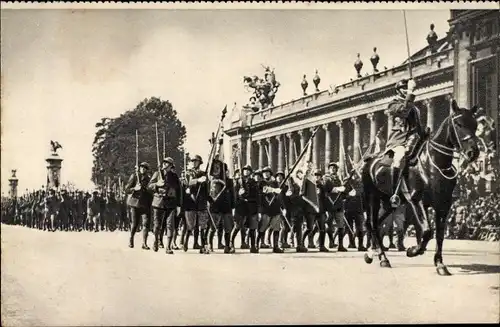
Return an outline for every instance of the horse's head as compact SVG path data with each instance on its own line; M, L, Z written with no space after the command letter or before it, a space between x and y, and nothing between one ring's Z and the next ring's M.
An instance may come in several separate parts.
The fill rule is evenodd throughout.
M469 162L473 162L479 157L479 148L476 135L477 124L476 115L478 109L476 105L470 109L460 108L457 104L455 100L451 100L451 108L449 130L448 136L451 144L459 151L464 154Z

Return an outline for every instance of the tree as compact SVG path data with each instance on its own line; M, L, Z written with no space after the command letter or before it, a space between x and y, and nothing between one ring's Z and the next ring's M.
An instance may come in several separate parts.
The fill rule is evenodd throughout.
M157 169L156 137L155 132L155 123L158 123L160 161L163 157L163 131L165 135L165 155L172 157L176 163L179 172L182 167L182 148L186 135L186 129L178 118L176 112L169 101L164 101L155 97L144 100L137 105L135 109L128 111L116 118L103 118L95 125L97 129L92 148L93 155L92 182L101 187L105 187L107 180L111 179L111 186L117 183L120 175L122 181L126 182L128 178L135 168L135 134L137 129L139 138L139 162L147 161L152 169Z

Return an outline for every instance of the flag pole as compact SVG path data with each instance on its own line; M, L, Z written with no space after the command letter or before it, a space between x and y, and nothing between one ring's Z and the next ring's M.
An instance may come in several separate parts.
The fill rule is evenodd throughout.
M403 11L404 24L405 28L406 42L407 47L408 63L408 67L410 78L411 80L412 78L412 72L411 59L409 42L408 31L407 27L406 14L405 10L401 10Z

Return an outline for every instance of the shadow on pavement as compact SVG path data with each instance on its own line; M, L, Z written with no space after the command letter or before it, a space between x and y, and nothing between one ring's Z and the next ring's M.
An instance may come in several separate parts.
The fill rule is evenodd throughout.
M458 268L464 271L462 272L455 272L455 274L464 274L468 275L485 274L500 274L500 267L499 265L477 264L460 264L458 265L451 265L448 267L453 268Z

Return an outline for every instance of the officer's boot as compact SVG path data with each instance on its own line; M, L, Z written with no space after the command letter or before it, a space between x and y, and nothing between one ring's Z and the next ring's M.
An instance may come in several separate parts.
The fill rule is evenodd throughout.
M398 230L397 237L398 237L397 242L397 247L398 251L403 252L401 251L406 251L406 249L404 245L404 231L402 230Z
M219 251L220 249L224 249L224 244L222 244L223 233L223 229L222 226L219 226L217 230L218 247Z
M189 231L186 231L185 237L183 241L182 247L184 252L187 252L188 250L189 239L191 234L191 231L187 230Z
M270 247L271 243L271 237L273 233L274 232L270 229L268 229L267 234L267 241L266 245L269 245Z
M272 231L273 247L273 253L282 253L285 251L279 247L279 231Z
M283 250L284 249L289 248L291 247L289 243L288 242L288 235L289 233L287 229L284 229L282 233L281 240Z
M296 252L303 253L308 252L308 250L304 245L304 240L302 234L302 229L300 225L296 230L295 237L296 235L296 244L297 244L296 248Z
M224 232L224 254L231 253L231 246L230 248L231 240L231 236L230 232Z
M325 243L326 233L325 231L320 231L319 234L319 252L329 252L329 250L325 247Z
M256 246L256 231L255 229L251 229L250 231L249 229L250 248L250 253L259 253L259 251L257 247Z
M200 232L196 226L195 229L193 232L194 238L194 242L193 249L201 249L201 248L198 241L199 240L199 236Z
M209 237L209 251L212 252L214 251L213 246L213 242L215 235L215 230L211 229L210 228Z
M174 253L172 247L172 243L173 239L172 236L167 236L166 255L167 254L172 254Z
M363 236L362 234L357 236L358 240L358 251L362 252L367 251L367 248L363 246Z
M339 243L338 248L338 252L348 252L348 250L344 247L343 243L344 235L345 237L345 232L344 228L339 228L338 231Z
M311 249L315 249L316 247L316 245L314 243L314 230L312 231L308 234L308 248Z
M328 248L332 249L332 248L336 247L336 244L334 243L335 237L335 233L331 230L330 229L327 233L329 240L329 244Z
M241 243L240 249L250 249L250 247L247 241L247 233L249 233L251 232L244 227L242 227L240 231Z
M389 231L389 236L388 234L389 242L390 242L389 245L389 249L396 249L396 245L394 243L394 229L391 228Z

